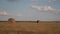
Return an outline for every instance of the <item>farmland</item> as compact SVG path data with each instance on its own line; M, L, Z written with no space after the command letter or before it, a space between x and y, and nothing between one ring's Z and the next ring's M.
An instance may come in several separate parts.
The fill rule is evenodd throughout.
M15 23L9 23L4 21L0 21L0 34L60 34L60 21L40 21L37 25L36 21L18 21Z

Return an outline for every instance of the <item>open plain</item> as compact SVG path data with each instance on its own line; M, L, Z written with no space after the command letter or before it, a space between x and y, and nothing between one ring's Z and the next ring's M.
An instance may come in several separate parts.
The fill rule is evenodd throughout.
M0 21L0 34L60 34L60 21L40 21L37 25L36 21L18 21L15 23L9 23L6 21Z

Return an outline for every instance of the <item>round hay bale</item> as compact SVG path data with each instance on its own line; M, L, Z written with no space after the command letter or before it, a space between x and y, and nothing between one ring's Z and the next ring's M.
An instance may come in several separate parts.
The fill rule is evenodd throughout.
M8 21L8 23L16 23L16 20L13 18L9 18Z

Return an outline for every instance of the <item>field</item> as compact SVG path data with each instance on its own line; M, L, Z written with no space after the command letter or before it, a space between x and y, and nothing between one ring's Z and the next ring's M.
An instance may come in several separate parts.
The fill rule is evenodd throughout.
M60 34L60 21L40 21L37 25L36 21L19 21L15 23L9 23L2 21L4 22L0 21L0 34Z

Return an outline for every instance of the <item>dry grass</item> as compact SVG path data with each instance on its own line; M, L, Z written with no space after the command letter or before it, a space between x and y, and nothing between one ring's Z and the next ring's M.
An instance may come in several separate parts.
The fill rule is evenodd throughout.
M21 31L22 33L22 31L26 33L25 31L27 31L28 34L30 33L31 34L35 33L33 34L35 34L39 33L37 34L60 34L60 23L57 22L57 23L53 21L54 22L45 22L41 21L41 22L37 24L36 22L19 22L12 24L14 23L10 24L6 22L7 23L2 23L1 21L0 26L0 30L2 31L6 31L10 30L15 31ZM28 33L28 32L29 32L29 33Z

